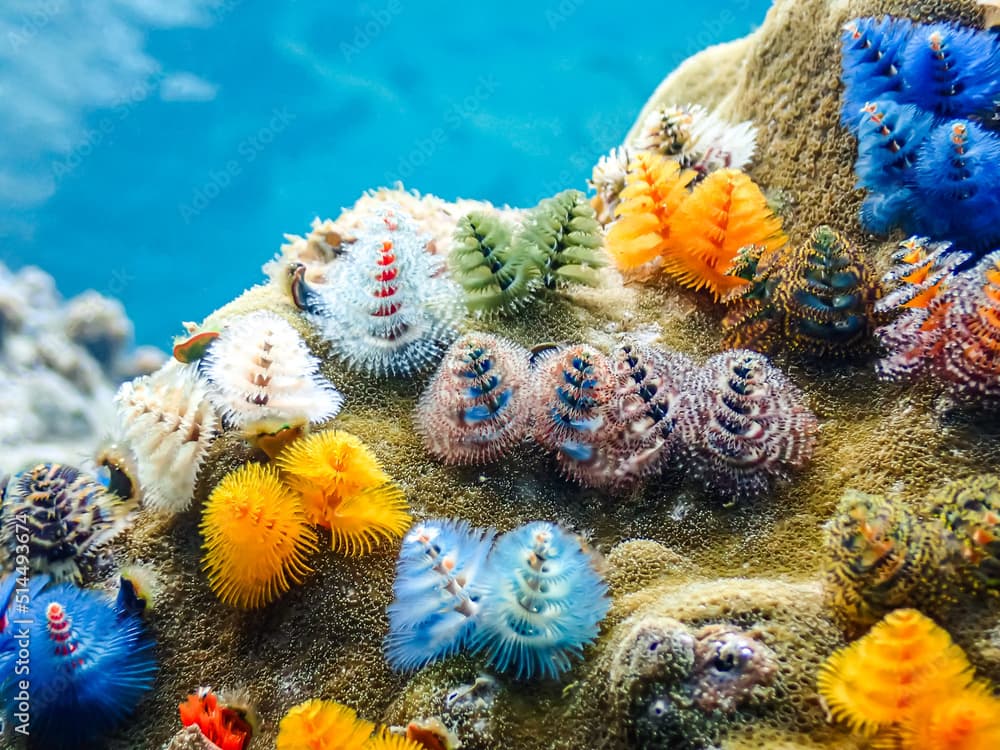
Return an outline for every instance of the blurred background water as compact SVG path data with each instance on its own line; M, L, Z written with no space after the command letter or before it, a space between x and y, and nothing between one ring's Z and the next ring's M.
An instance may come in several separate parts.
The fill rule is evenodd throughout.
M36 263L52 273L67 297L89 287L123 300L136 325L138 342L168 347L182 320L197 320L261 278L260 265L280 248L283 232L304 233L314 215L333 218L367 188L396 182L450 199L463 196L525 206L568 186L583 189L595 159L620 142L642 104L665 74L690 55L711 44L743 36L762 22L768 0L702 0L696 3L664 2L626 9L586 0L520 0L475 4L404 0L349 2L234 0L1 0L0 5L0 260L15 267Z

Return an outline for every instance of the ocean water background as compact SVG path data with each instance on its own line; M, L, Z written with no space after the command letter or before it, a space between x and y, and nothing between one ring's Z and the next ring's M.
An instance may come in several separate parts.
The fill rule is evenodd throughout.
M182 320L199 320L261 278L260 265L280 248L283 232L305 233L313 216L334 218L367 188L396 182L450 199L462 196L525 206L568 186L583 189L595 159L620 142L642 104L666 73L709 44L741 37L761 22L770 3L765 0L703 0L697 3L660 3L627 9L585 0L511 0L501 3L466 4L405 0L333 3L297 0L5 0L0 5L0 259L14 268L33 263L52 273L66 297L91 287L122 300L135 323L138 342L168 347Z

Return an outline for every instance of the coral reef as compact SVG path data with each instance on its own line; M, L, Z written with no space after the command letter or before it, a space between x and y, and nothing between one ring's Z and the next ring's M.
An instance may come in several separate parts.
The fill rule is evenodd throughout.
M49 274L30 266L14 272L0 262L0 366L5 384L0 393L0 473L21 471L43 461L77 464L104 440L114 418L111 398L119 380L151 372L162 364L164 354L149 347L132 348L132 326L118 303L91 291L65 302L61 299Z
M498 635L478 653L491 594L480 593L478 615L459 618L469 581L438 557L430 539L402 546L414 558L412 579L388 539L362 557L318 553L308 561L317 573L284 595L280 604L244 613L225 606L199 574L198 513L141 514L116 555L152 565L166 589L147 616L163 651L163 676L138 717L106 742L109 749L158 746L175 734L177 701L209 676L252 686L264 720L256 744L272 744L288 708L317 697L355 707L362 716L481 748L786 747L855 748L859 742L844 726L828 723L815 682L819 664L894 603L895 587L941 605L939 617L982 678L1000 678L992 571L990 496L929 512L947 481L966 481L1000 459L997 426L972 410L954 410L933 389L879 381L867 363L845 359L834 365L790 356L779 360L783 383L795 383L791 422L808 428L787 446L808 446L808 471L778 459L750 482L762 495L754 502L711 503L698 484L731 485L729 469L711 469L706 452L680 449L704 440L708 430L683 431L686 393L702 383L704 369L661 371L661 358L673 351L700 363L719 354L719 306L675 284L623 284L616 271L569 263L548 269L580 271L599 286L560 282L555 272L513 316L479 316L473 327L533 351L528 378L551 386L534 417L572 419L559 442L575 441L605 462L596 488L556 480L550 456L520 444L492 462L472 468L444 462L427 451L414 414L427 372L472 322L462 320L462 289L444 276L461 220L476 211L499 221L526 250L528 234L545 236L535 249L564 253L574 220L587 219L580 255L602 259L595 219L574 211L567 196L526 211L384 189L364 195L353 208L288 243L265 271L270 278L199 323L194 331L222 331L236 318L265 309L286 319L318 362L319 373L346 396L335 427L357 437L406 497L416 528L440 518L464 518L471 529L512 529L515 540L534 519L583 532L580 537L560 531L558 562L587 559L572 570L607 581L607 615L597 627L576 619L592 592L565 600L565 581L545 580L532 566L533 545L522 539L514 560L472 548L487 559L473 579L506 588L495 609L533 619L511 590L563 605L561 627L586 638L564 652L573 670L545 680L541 664L558 660L541 642L538 659L503 649ZM755 123L759 148L748 170L790 237L790 253L807 245L817 226L832 226L878 278L901 237L881 245L860 229L856 137L842 126L839 57L842 24L859 17L906 17L914 23L981 23L982 8L969 0L932 2L779 0L750 39L717 48L682 65L639 119L676 102L696 102L720 121ZM434 272L418 276L416 300L439 280L448 287L448 335L427 337L427 357L387 356L403 379L387 379L344 353L352 345L334 318L364 290L332 291L350 270L365 281L388 240L402 247L416 235L413 254L404 250L388 264L403 277L406 258ZM211 443L192 491L194 506L203 508L220 481L242 465L271 459L269 471L313 429L273 424L263 442L227 424ZM726 284L750 292L750 265L768 273L759 302L772 300L776 249L726 248ZM965 727L988 726L990 705L970 692L965 713L942 699L927 730L950 742ZM927 283L960 246L954 244L929 265L900 273L914 306L880 310L905 316L926 298L946 296L954 281ZM822 546L822 525L847 487L872 497L872 519L839 517L831 524L840 552ZM742 380L717 373L712 398L729 426L747 408ZM845 580L844 613L822 582L831 558L858 574ZM620 159L606 161L601 221L627 175ZM589 362L562 364L564 403L546 367L579 345L587 350ZM827 309L837 309L834 254L817 266ZM394 627L411 639L398 666L386 659L386 636ZM435 660L452 627L476 631L457 652ZM386 210L408 216L405 240L383 224ZM347 313L369 347L367 311ZM897 528L892 508L909 507L911 527ZM370 728L363 743L403 741ZM772 444L729 438L716 448ZM659 257L629 275L660 272ZM600 437L582 428L600 416ZM203 367L193 343L183 355ZM923 555L923 540L945 556ZM787 399L768 394L768 408Z

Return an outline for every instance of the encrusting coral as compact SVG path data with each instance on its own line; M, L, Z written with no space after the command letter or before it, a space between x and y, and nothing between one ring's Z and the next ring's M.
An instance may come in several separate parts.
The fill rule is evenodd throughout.
M204 541L203 565L211 588L224 603L243 608L257 608L268 604L312 572L306 562L307 555L316 550L316 535L308 526L301 499L294 491L284 486L276 470L271 467L249 462L227 475L212 492L203 509L201 531Z

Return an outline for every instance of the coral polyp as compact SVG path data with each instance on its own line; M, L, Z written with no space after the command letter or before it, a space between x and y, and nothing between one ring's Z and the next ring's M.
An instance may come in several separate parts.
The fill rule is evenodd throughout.
M676 162L654 153L639 153L629 162L625 180L625 186L618 196L619 201L614 213L617 218L609 228L607 235L608 252L620 269L633 269L655 260L665 254L670 247L671 221L678 208L688 197L688 186L697 175L692 171L682 170Z
M706 712L718 711L731 714L740 706L768 693L767 688L773 684L778 674L779 662L775 652L753 634L728 624L715 624L705 626L694 634L694 659L691 677L694 684L693 699L698 708Z
M300 438L279 453L276 461L285 483L302 497L305 516L308 521L330 530L332 549L350 554L365 554L382 542L399 538L411 522L404 494L384 471L373 453L358 437L343 431L325 431Z
M780 220L771 211L761 190L746 174L734 169L723 169L712 173L696 186L688 198L679 206L671 221L670 249L662 258L664 271L683 285L697 290L705 289L716 299L726 296L734 289L746 285L746 281L730 274L740 249L748 245L761 245L770 250L782 246L786 241Z
M607 356L595 348L587 345L577 345L550 354L538 365L533 391L533 431L536 442L554 454L560 469L566 476L586 486L605 486L614 479L614 468L606 448L607 405L612 394L611 372Z
M529 427L529 381L528 352L512 342L490 334L470 333L457 340L449 349L437 371L418 402L416 413L416 426L429 452L438 459L451 464L480 464L497 460L526 437Z
M307 555L316 550L316 536L307 523L300 496L282 484L277 470L251 462L242 466L225 476L212 492L203 509L200 531L204 540L202 565L208 576L210 586L223 603L242 608L259 608L269 603L298 583L311 571L306 562Z
M763 355L747 350L734 350L711 357L694 380L686 398L681 429L694 461L694 469L706 484L718 491L733 493L737 497L758 494L767 490L774 480L786 478L809 461L815 444L818 427L816 416L809 410L801 391Z
M429 239L416 231L413 220L400 209L391 208L381 212L367 222L347 256L336 263L329 283L311 288L301 280L296 298L340 358L349 368L378 377L406 377L426 369L438 360L446 347L458 335L455 326L462 316L461 291L444 273L444 264L427 250Z
M584 647L596 638L600 624L608 609L607 586L595 568L591 554L584 551L578 538L553 523L535 522L503 535L497 541L488 562L479 624L472 638L474 648L483 651L495 669L512 672L517 679L528 679L538 676L556 678L571 667L573 661L581 659Z
M453 276L465 291L465 303L469 310L482 316L513 313L527 305L540 283L538 265L526 254L514 247L512 232L499 216L480 212L472 212L459 220L456 230L454 246L448 260Z
M972 681L972 668L962 650L953 643L949 634L915 609L898 609L891 612L866 635L846 648L833 654L821 667L818 677L818 688L831 715L864 736L872 736L879 730L904 722L921 710L933 706L934 702L965 690Z
M101 577L110 566L111 560L107 545L129 526L135 504L107 491L97 480L70 466L59 464L40 464L18 476L7 489L0 510L0 544L6 553L5 567L12 567L20 556L31 570L51 575L56 580L72 579L78 582Z
M14 698L28 680L35 691L25 729L37 746L59 750L90 746L110 730L122 724L153 684L157 669L152 652L153 642L146 637L139 619L121 613L99 593L78 588L71 584L57 584L44 589L45 579L40 579L41 586L32 586L29 598L11 606L0 627L0 654L10 654L10 660L0 657L0 692L6 712L18 705ZM19 648L30 652L30 672L15 666L14 658ZM11 619L18 621L17 627L4 625Z
M354 710L341 704L325 700L311 699L292 707L281 720L276 741L277 750L360 750L365 747L375 728L374 724L359 718Z
M198 474L212 443L221 430L221 419L208 397L208 390L194 366L169 362L152 375L140 377L121 386L115 398L121 442L134 456L138 481L142 489L144 506L160 512L173 513L184 511L191 506Z
M275 313L258 311L237 318L228 324L205 356L204 372L211 385L209 397L228 423L252 433L257 425L275 422L306 424L323 422L336 416L343 405L343 397L332 384L318 373L319 361L311 353L292 325Z
M397 670L409 671L453 654L468 645L481 607L484 567L496 532L471 527L466 522L447 519L433 519L416 524L404 537L397 564L393 603L388 607L389 631L385 643L386 660Z

